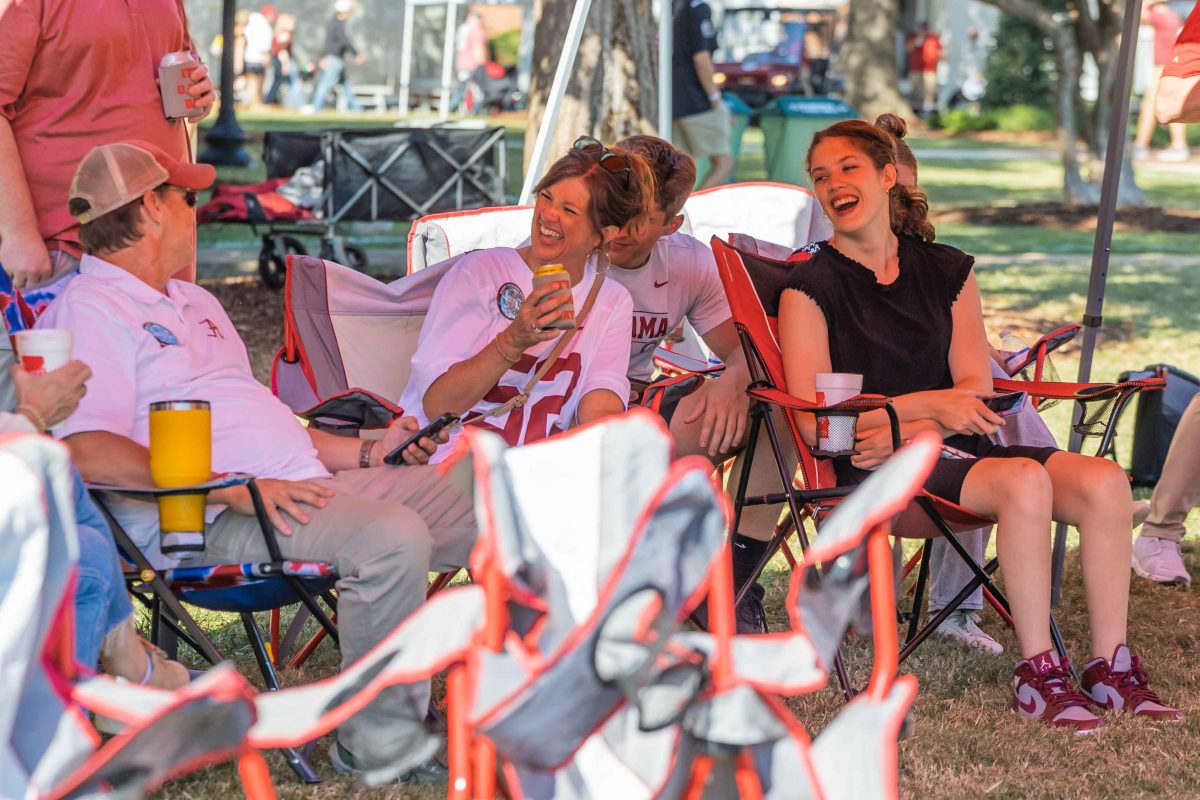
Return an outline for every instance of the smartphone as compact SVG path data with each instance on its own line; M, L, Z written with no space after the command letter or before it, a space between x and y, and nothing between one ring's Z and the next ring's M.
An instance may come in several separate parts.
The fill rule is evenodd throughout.
M1003 392L984 399L984 404L991 410L1002 417L1009 416L1018 412L1024 407L1027 399L1027 393L1023 391Z
M940 458L951 460L969 460L978 458L974 455L944 444L941 449Z
M422 438L433 438L445 428L458 420L458 415L447 413L436 418L423 428L416 432L396 448L385 456L383 460L385 464L394 466L406 464L402 456L409 446L415 444Z

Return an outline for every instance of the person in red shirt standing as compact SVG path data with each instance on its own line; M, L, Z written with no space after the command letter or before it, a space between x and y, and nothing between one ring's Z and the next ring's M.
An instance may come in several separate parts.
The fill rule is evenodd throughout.
M1163 124L1200 122L1200 91L1197 87L1200 82L1200 12L1193 8L1166 59L1157 87L1155 107L1158 121Z
M1135 574L1152 582L1190 587L1192 577L1182 559L1181 542L1187 531L1185 522L1191 509L1200 504L1200 395L1190 402L1179 420L1159 479L1151 499L1151 508L1142 533L1134 542L1132 564ZM1158 84L1156 110L1158 119L1162 124L1200 121L1200 21L1200 11L1193 9L1167 58Z
M93 147L123 139L133 132L180 160L191 160L186 122L165 119L157 79L159 60L166 54L193 49L182 4L176 0L91 0L0 0L0 159L0 304L9 332L31 325L33 315L53 297L62 277L76 272L82 252L78 238L78 223L67 211L68 188L75 168ZM9 365L13 357L8 336L0 336L0 409L11 407L12 393ZM190 94L206 116L215 99L206 66L196 71Z
M1163 72L1164 67L1171 58L1171 51L1183 22L1165 0L1148 0L1142 12L1142 23L1152 26L1154 30L1153 51L1154 74L1143 95L1139 114L1133 154L1135 159L1147 159L1150 154L1150 141L1155 128L1156 85ZM1157 158L1162 161L1186 161L1189 157L1185 126L1179 123L1170 123L1168 127L1170 135L1170 147L1158 153Z
M915 32L908 35L905 40L905 48L910 89L910 101L915 111L922 114L936 108L938 88L937 69L942 56L942 46L939 37L929 29L928 23L921 21Z

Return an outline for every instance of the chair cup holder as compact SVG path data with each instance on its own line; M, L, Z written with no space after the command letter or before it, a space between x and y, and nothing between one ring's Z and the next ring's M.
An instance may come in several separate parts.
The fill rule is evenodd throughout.
M855 455L856 429L859 411L815 411L817 426L817 446L812 452L816 457L829 458Z

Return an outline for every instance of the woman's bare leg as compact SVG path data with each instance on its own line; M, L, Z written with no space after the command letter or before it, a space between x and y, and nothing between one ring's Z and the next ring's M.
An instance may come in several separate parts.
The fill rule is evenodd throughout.
M1049 535L1053 500L1051 479L1046 469L1033 460L1021 458L983 459L969 471L961 491L961 505L997 521L996 545L1022 658L1027 658L1053 648L1049 630L1051 565Z
M1093 656L1111 658L1116 647L1126 641L1132 540L1129 510L1132 499L1129 482L1122 468L1110 460L1063 452L1052 456L1045 465L1053 484L1054 519L1076 526L1080 535L1080 557L1091 630Z

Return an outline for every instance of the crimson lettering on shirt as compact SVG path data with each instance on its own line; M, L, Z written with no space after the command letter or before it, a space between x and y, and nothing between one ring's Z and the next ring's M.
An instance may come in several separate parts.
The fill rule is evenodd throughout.
M635 312L632 319L632 339L641 341L652 339L660 339L665 337L668 331L668 321L665 315L648 312Z
M579 353L571 353L558 359L543 375L539 384L553 381L561 374L568 373L571 378L564 393L538 397L535 389L531 403L509 411L503 429L484 420L476 424L480 427L498 433L509 444L514 446L521 443L520 437L523 427L526 432L524 443L530 443L546 438L549 434L549 416L560 414L568 398L574 393L580 377L582 363ZM481 399L487 403L503 404L519 394L519 387L497 384ZM533 356L524 355L510 369L527 375L536 370L539 365Z

